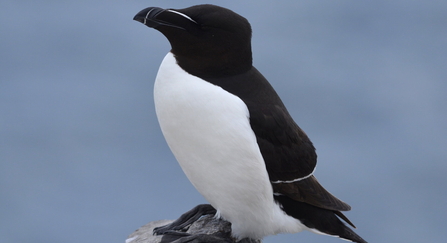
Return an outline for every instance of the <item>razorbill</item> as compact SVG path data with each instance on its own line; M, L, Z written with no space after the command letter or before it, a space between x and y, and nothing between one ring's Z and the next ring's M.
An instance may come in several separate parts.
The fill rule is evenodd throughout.
M261 239L268 235L283 233L296 233L304 230L338 237L355 242L367 243L339 219L355 227L340 211L350 210L350 206L338 199L323 188L313 175L317 160L315 149L308 137L293 120L278 95L269 83L252 64L251 37L251 26L245 18L225 8L207 4L181 9L164 9L156 7L147 8L139 12L133 19L161 32L169 41L172 48L162 62L155 81L154 92L156 112L160 126L167 143L190 181L210 204L200 205L183 215L172 224L155 229L155 234L169 234L183 228L204 214L213 214L230 222L232 226L232 236L236 239ZM195 242L205 242L209 240L198 236Z

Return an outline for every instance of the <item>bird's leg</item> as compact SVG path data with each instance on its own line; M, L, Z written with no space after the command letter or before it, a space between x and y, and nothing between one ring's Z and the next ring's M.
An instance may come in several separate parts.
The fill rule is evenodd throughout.
M209 204L202 204L195 207L189 211L180 216L177 220L167 225L154 228L153 233L156 235L168 234L181 235L188 235L190 234L179 232L177 231L185 231L184 228L188 226L197 220L204 215L212 214L216 214L216 209Z
M210 234L205 234L201 233L197 234L192 234L186 233L188 227L195 222L204 215L215 214L217 210L209 204L202 204L195 207L189 211L180 216L177 220L167 225L155 228L153 233L157 235L164 235L159 243L211 243L209 242L218 243L235 243L236 239L232 239L230 231L218 231L214 233ZM254 240L246 238L236 242L239 243L259 243L259 241Z

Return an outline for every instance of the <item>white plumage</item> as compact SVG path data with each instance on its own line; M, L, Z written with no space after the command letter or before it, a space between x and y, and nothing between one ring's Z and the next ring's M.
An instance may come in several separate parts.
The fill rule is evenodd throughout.
M164 59L157 74L154 91L155 104L157 116L164 136L170 148L190 181L196 188L218 211L218 215L231 222L233 236L240 238L246 237L260 239L268 235L284 232L295 233L307 228L296 219L285 214L273 200L273 193L264 161L249 122L249 112L247 107L241 99L218 86L212 84L188 73L178 66L173 53L168 53Z

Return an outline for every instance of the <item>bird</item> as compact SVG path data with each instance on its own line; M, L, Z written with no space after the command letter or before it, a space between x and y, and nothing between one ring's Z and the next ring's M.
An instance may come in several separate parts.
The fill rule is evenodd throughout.
M331 194L319 183L314 175L317 159L315 148L305 132L297 125L274 89L264 76L254 67L251 46L252 29L247 19L229 9L209 4L202 4L180 9L152 7L143 9L134 16L135 20L162 33L170 43L171 49L163 59L155 79L154 90L155 110L161 130L168 145L188 179L209 203L197 206L170 224L154 229L154 234L184 236L188 234L178 231L206 214L212 214L231 223L231 235L235 240L252 239L261 239L266 236L282 233L296 233L306 230L319 234L328 235L359 243L367 243L341 220L356 228L341 211L349 211L351 207ZM206 236L197 236L194 242L207 242Z

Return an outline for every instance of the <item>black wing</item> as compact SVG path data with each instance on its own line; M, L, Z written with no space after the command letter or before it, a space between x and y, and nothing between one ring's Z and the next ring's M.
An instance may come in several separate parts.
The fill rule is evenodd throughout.
M287 196L294 200L307 203L322 208L333 210L339 210L343 211L350 210L350 206L338 199L323 188L312 174L316 164L317 158L314 147L305 133L298 127L285 109L285 108L278 105L273 106L265 106L250 109L250 120L251 126L255 133L259 147L263 156L274 192Z
M278 95L268 81L254 67L249 71L242 74L229 77L219 78L211 78L201 77L210 82L219 86L242 99L248 107L250 115L250 124L256 136L259 147L265 162L266 166L274 192L289 197L294 200L307 203L319 207L331 210L349 210L350 206L341 201L325 190L312 175L317 162L317 157L314 146L308 137L304 132L293 120Z
M280 181L290 181L309 176L313 171L316 165L317 157L314 146L303 131L296 125L284 107L278 104L270 105L257 105L248 103L250 114L250 124L257 138L257 142L259 146L265 162L271 182Z

